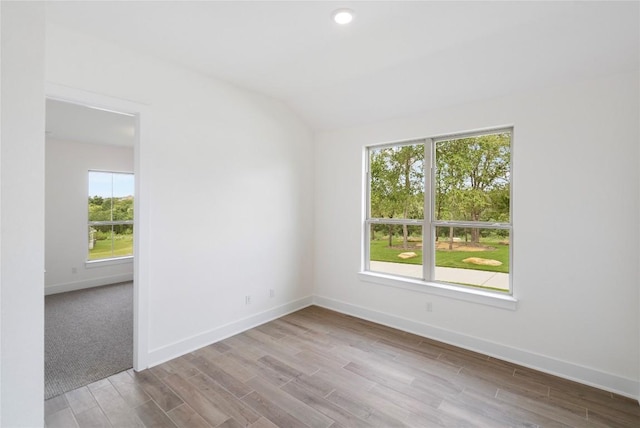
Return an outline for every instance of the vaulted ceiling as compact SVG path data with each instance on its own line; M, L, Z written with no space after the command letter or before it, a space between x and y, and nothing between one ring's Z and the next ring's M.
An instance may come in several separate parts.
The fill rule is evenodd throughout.
M638 2L512 2L358 1L344 2L322 1L229 1L112 2L49 2L47 14L50 23L90 34L273 97L286 103L315 130L330 129L419 114L435 108L521 92L622 71L638 70L640 39ZM355 20L349 26L339 26L330 19L331 12L341 6L355 10Z

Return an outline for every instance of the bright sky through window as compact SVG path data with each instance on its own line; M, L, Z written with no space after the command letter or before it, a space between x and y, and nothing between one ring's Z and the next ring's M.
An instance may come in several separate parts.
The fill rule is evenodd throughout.
M120 174L109 172L90 171L89 188L89 196L116 197L134 196L134 176L131 174Z

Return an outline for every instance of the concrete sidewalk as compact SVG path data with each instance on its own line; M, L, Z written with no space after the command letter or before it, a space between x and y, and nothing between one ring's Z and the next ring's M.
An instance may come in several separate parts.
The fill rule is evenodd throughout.
M435 267L435 280L439 281L455 283L476 285L501 289L509 292L509 275L505 273L490 272L471 269L448 268L444 267ZM422 265L407 264L387 262L371 261L370 266L371 271L411 277L422 279Z

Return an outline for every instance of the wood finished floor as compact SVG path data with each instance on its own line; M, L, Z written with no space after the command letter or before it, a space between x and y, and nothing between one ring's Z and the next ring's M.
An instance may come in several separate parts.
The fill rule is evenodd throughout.
M256 428L279 427L432 427L441 426L464 427L640 427L640 407L636 401L472 352L313 306L139 373L130 370L45 401L46 427L217 427L222 428L249 427Z

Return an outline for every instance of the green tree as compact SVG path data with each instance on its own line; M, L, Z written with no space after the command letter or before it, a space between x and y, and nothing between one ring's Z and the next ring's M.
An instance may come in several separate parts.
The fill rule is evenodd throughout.
M131 196L119 198L105 198L98 196L88 197L88 203L89 221L126 221L134 219L134 213L133 208L134 200ZM132 225L115 225L113 226L96 226L97 235L99 240L103 237L107 230L114 231L117 235L122 233L131 234L133 229Z
M509 221L509 213L510 133L504 133L437 142L436 153L436 218L441 220L478 221ZM472 228L471 233L471 242L478 243L480 236L479 228ZM450 231L450 242L454 239Z
M424 144L385 148L371 151L370 167L371 179L371 216L375 218L392 218L409 219L422 218L424 214ZM403 247L408 248L409 228L403 224ZM394 225L388 225L389 235L389 246L392 246L393 233Z
M124 198L114 198L113 207L113 220L116 221L129 220L133 220L133 197L126 197Z
M110 201L98 196L93 197L89 197L88 203L89 217L89 221L107 221L111 220L111 216Z

